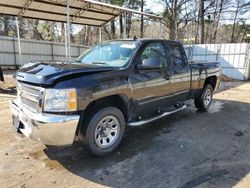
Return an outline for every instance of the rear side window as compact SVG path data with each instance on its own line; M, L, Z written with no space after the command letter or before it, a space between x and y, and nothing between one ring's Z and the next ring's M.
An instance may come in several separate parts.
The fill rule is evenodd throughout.
M170 49L170 53L173 64L173 66L182 66L184 65L184 61L181 51L180 47L177 45L171 45L169 47Z

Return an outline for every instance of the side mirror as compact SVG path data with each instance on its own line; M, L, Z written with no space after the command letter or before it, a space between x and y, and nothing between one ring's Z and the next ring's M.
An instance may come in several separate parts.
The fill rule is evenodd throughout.
M156 58L147 58L149 59L145 59L143 60L141 65L138 65L138 68L141 70L158 69L162 68L161 67L160 61Z

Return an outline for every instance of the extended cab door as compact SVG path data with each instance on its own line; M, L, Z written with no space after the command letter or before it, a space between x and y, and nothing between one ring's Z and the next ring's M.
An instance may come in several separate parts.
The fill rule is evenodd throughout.
M171 58L171 72L170 81L171 89L174 93L174 97L172 98L175 103L182 102L187 99L190 89L191 76L190 69L184 48L183 47L180 43L176 42L165 42L165 43L167 47L167 52L168 54Z
M173 93L171 89L171 86L169 78L166 74L166 70L169 66L170 60L167 56L166 51L165 44L161 41L151 41L145 43L141 48L136 58L135 63L135 67L134 72L130 75L130 79L132 83L133 93L133 97L135 104L135 115L145 115L149 114L154 113L158 110L167 106L171 101L171 97ZM140 66L144 62L151 59L159 61L161 66L159 67L152 67L148 69L141 69Z

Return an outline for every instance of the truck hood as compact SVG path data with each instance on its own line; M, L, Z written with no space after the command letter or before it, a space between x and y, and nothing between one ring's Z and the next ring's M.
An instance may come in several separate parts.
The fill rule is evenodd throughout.
M75 78L73 77L92 74L100 72L106 72L111 71L116 69L118 68L112 67L106 67L94 65L90 65L77 63L72 63L52 62L38 62L34 63L29 63L25 64L22 68L18 70L15 76L18 81L28 82L29 83L36 85L51 85L58 80L66 77L70 79L70 77Z

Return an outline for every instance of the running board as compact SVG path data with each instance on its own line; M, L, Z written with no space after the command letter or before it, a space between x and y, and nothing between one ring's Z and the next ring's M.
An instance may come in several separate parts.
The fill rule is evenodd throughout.
M143 120L134 122L128 122L127 125L130 126L140 126L154 121L162 118L169 115L184 109L187 108L187 105L183 105L183 106L179 108L172 111L166 112L163 113L158 116Z

